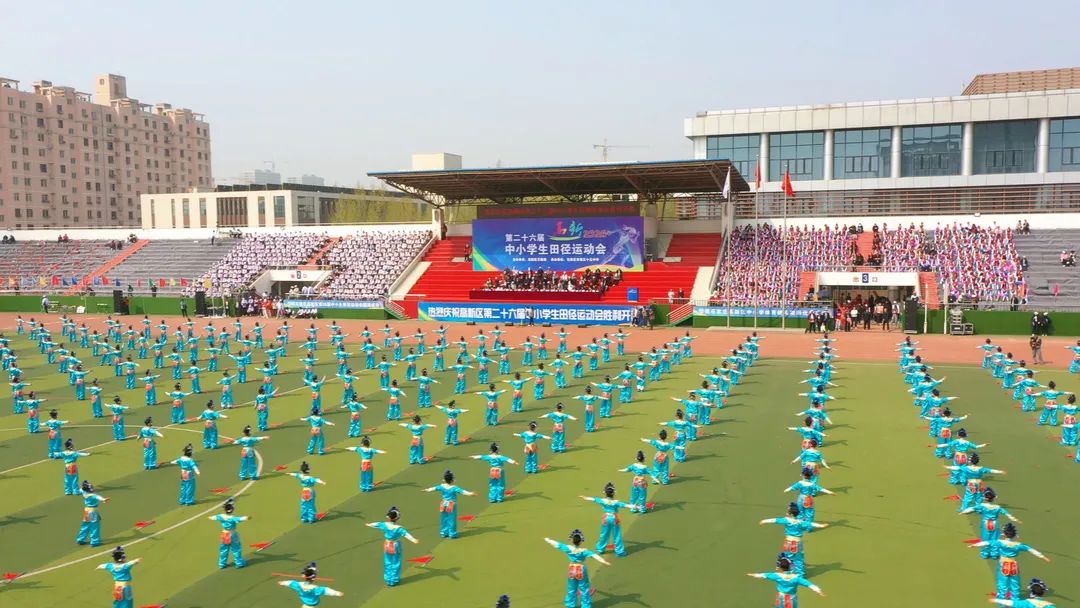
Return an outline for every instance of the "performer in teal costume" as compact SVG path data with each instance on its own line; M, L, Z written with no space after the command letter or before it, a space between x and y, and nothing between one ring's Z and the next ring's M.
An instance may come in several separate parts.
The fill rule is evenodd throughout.
M317 577L318 570L315 562L312 562L301 571L303 581L289 580L279 581L277 584L295 591L304 607L320 605L322 596L337 597L342 597L344 593L328 587L315 584Z
M438 428L434 424L422 423L420 415L414 415L412 419L412 423L402 423L399 425L409 430L412 436L409 453L409 464L424 464L427 462L424 455L424 450L423 433L430 428Z
M1028 587L1030 596L1026 599L1000 599L994 598L989 601L998 605L1019 608L1055 608L1055 604L1042 598L1050 590L1043 581L1034 577Z
M489 503L500 503L504 501L505 497L505 464L518 464L514 460L499 453L499 447L498 443L494 442L490 446L490 454L480 455L473 455L471 458L479 460L483 460L489 464Z
M258 467L257 456L255 446L261 441L269 439L269 436L252 436L252 429L250 425L246 425L243 430L243 435L232 442L241 447L240 453L241 461L239 473L239 479L244 480L249 479L254 480L258 480Z
M188 506L196 504L195 496L196 488L196 477L201 474L196 462L192 457L193 453L193 445L187 444L183 450L183 455L169 464L179 465L180 471L180 485L179 504Z
M1003 539L998 539L989 543L982 541L968 546L981 548L991 544L998 554L997 587L997 599L1020 599L1020 576L1017 558L1021 552L1027 552L1046 562L1050 562L1050 559L1032 547L1016 540L1018 533L1016 526L1010 522L1005 525L1002 531Z
M374 477L373 460L376 454L386 454L387 452L377 449L372 448L369 436L364 436L361 440L361 446L357 447L346 447L345 449L349 451L355 451L361 458L359 488L361 492L369 492L373 491L375 486Z
M227 420L228 416L214 410L214 404L213 400L209 400L206 405L206 409L198 417L204 421L203 440L203 445L204 449L217 449L219 438L217 423L218 418Z
M360 437L362 433L362 411L368 409L367 406L360 402L355 394L352 394L349 400L340 408L349 410L350 414L349 425L347 435L349 437Z
M84 480L81 485L81 492L84 502L84 507L81 525L75 541L80 545L89 544L94 547L101 545L101 519L98 510L99 505L110 500L95 493L93 484L88 480Z
M514 433L514 436L522 438L524 442L525 464L524 469L526 474L534 474L539 472L537 440L542 439L551 439L550 437L536 432L537 422L530 422L528 425L528 430L521 433Z
M223 528L220 537L218 568L223 569L227 567L230 551L233 557L233 561L236 568L244 568L246 563L242 555L242 544L237 528L239 523L251 519L247 516L234 516L235 506L234 498L230 498L222 505L224 513L207 517L209 520L219 522Z
M981 555L982 559L998 559L999 555L995 543L1000 537L1000 518L1004 516L1014 523L1021 523L1004 508L994 503L997 496L996 492L988 486L984 491L982 503L960 511L961 514L977 513L982 517L981 526L981 540L988 544L982 548Z
M384 582L389 586L396 586L400 582L403 557L401 539L403 538L415 544L420 542L398 523L400 519L400 513L396 506L392 506L388 512L385 521L365 524L369 527L381 530L384 535L383 551L384 555Z
M800 516L800 510L797 503L791 502L788 507L788 517L762 519L760 524L775 524L784 526L786 535L782 548L782 555L791 560L792 571L800 576L805 575L805 565L803 541L804 535L817 529L826 528L828 524L815 523L804 520Z
M315 523L317 520L316 496L315 485L327 485L324 481L316 477L310 476L310 465L304 460L300 465L300 471L289 474L300 482L301 486L300 519L301 523Z
M113 608L134 608L133 590L131 586L132 578L132 568L139 563L140 559L126 560L126 552L122 546L118 546L112 553L113 562L100 565L96 568L108 571L113 577Z
M802 472L802 479L785 489L785 493L793 491L799 492L800 496L797 502L800 508L801 517L807 521L813 522L816 514L815 499L820 494L835 495L835 493L822 487L810 479L813 477L813 471L805 468Z
M670 478L670 465L668 457L668 452L672 451L674 447L672 444L667 442L668 433L665 429L661 429L658 435L659 439L652 439L642 438L641 441L655 447L657 451L654 457L652 465L652 473L653 477L657 478L662 485L668 485Z
M474 492L468 491L455 485L455 476L451 470L446 470L443 476L444 483L423 490L429 492L437 491L441 494L442 498L439 504L440 518L440 537L453 539L458 537L457 524L457 499L458 495L475 496Z
M781 552L777 559L777 572L765 573L748 573L750 577L767 580L776 584L777 592L774 604L775 608L798 608L798 602L797 591L800 586L807 588L824 597L824 592L815 584L803 576L792 572L793 561Z
M462 414L470 410L456 408L456 400L452 400L445 406L440 405L436 407L447 415L447 425L444 437L444 443L447 445L458 445L458 417Z
M600 505L604 511L601 523L601 530L596 549L597 554L603 554L609 546L613 546L616 556L623 557L627 555L622 536L621 523L618 513L621 509L626 508L633 512L638 512L638 507L633 504L615 500L615 485L609 482L604 486L604 498L597 497L579 496L587 502L592 502Z
M153 418L148 416L144 421L144 427L140 428L139 437L143 444L144 470L149 470L156 469L158 465L157 458L157 447L156 442L157 438L163 438L163 436L153 425Z
M635 462L622 469L617 470L620 472L629 472L634 476L632 481L630 499L630 503L636 507L639 513L646 513L648 506L647 498L648 488L648 481L650 478L659 485L660 481L652 473L651 469L644 464L645 458L644 452L639 450L636 454Z
M605 565L611 565L601 555L581 545L585 542L585 536L580 530L576 529L570 533L570 544L561 543L549 538L543 539L551 546L565 553L568 557L570 562L568 572L567 589L564 599L564 605L568 608L592 608L592 590L588 572L585 562L589 557Z
M80 457L88 457L90 453L75 450L75 445L73 439L69 438L64 443L64 450L60 451L56 457L62 459L64 463L64 493L67 495L77 495L80 493L79 488L79 475L77 461Z
M560 402L556 404L556 410L545 414L540 417L553 420L552 437L552 453L561 453L566 451L565 428L565 420L577 420L576 418L563 412L564 404Z
M309 416L299 419L310 424L310 437L307 449L307 454L313 455L317 449L320 456L325 455L325 438L323 430L323 426L335 426L335 424L327 420L323 417L319 408L313 407Z

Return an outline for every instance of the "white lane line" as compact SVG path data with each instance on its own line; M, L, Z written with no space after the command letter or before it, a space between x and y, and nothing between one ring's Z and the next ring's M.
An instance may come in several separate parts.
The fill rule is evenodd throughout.
M195 515L170 526L166 528L129 542L125 544L125 548L133 546L164 534L205 516L218 509L226 501L222 500L209 508ZM66 562L26 573L15 579L20 580L34 576L48 573L65 567L112 554L113 549L108 549L103 551ZM235 498L241 495L254 484L255 480L250 480L229 498ZM257 466L257 476L261 476L264 463L261 454L256 450ZM175 429L195 433L201 432L193 429Z

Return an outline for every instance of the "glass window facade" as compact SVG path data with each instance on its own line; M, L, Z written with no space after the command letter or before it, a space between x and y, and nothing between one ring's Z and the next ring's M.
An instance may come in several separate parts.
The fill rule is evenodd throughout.
M901 131L901 177L962 175L962 148L963 126L959 124L946 124L911 127L903 127Z
M737 135L733 136L709 136L706 141L707 147L706 159L727 159L733 162L736 169L748 182L752 182L756 174L760 153L760 135Z
M973 174L1026 173L1036 172L1036 154L1038 134L1038 120L1021 120L1016 121L980 122L974 124L973 157Z
M299 196L297 199L297 206L296 210L295 223L301 225L312 225L317 223L316 208L316 202L314 198L310 196Z
M892 129L868 129L838 130L834 132L833 179L876 178L886 178L891 176Z
M1075 118L1055 119L1050 120L1050 137L1048 170L1052 172L1063 171L1080 171L1080 117Z
M785 171L790 171L791 180L820 180L824 178L824 131L813 131L812 132L776 133L769 135L769 170L768 175L770 181L782 181Z

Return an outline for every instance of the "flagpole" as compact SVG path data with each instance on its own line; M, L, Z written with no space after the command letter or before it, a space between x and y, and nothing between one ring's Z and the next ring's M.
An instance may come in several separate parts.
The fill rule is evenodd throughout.
M782 266L785 279L789 274L789 266L786 251L787 227L787 191L782 199L783 211L783 233L784 237L782 243ZM786 329L786 319L787 315L786 300L786 288L781 291L781 309L782 329ZM785 173L785 190L787 182L787 173Z
M759 227L759 204L761 185L756 188L754 199L754 258L755 262L754 267L754 290L753 294L754 302L754 328L757 329L758 325L758 315L760 291L760 283L759 279L761 263L759 249L758 235Z

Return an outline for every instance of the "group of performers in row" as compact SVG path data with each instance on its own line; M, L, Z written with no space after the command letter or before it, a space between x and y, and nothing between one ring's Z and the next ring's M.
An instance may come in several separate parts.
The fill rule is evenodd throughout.
M1014 360L1012 352L1007 352L1000 346L994 345L989 337L978 348L983 351L982 368L989 371L994 379L1001 380L1001 387L1007 391L1011 391L1011 397L1023 412L1038 412L1037 399L1041 397L1044 401L1037 422L1041 426L1058 427L1060 410L1062 432L1060 445L1076 449L1080 440L1080 428L1077 424L1079 407L1076 401L1076 395L1069 391L1058 391L1055 381L1051 381L1044 385L1035 379L1036 370L1027 368L1026 360ZM1069 369L1069 373L1080 373L1080 340L1076 345L1064 347L1074 354ZM1080 464L1080 449L1073 459ZM1058 402L1062 398L1066 399L1064 403Z
M699 420L706 425L711 421L711 409L723 406L723 400L757 355L757 338L756 334L723 361L721 368L714 369L700 388L693 391L684 399L675 398L684 404L686 412L677 409L675 419L661 424L676 429L675 442L667 443L667 430L661 430L659 439L644 439L658 449L646 478L643 452L638 452L636 462L622 470L634 473L630 504L614 500L614 485L605 486L604 497L588 499L599 503L608 511L613 504L618 505L610 514L615 523L605 525L601 533L603 546L614 544L617 554L625 554L617 519L618 508L631 508L642 513L646 508L647 478L654 478L662 484L668 481L667 456L671 451L677 461L685 460L685 443L694 439ZM694 337L688 335L644 353L635 364L627 364L614 383L610 377L586 387L585 393L575 398L585 402L586 432L596 430L596 419L612 416L612 395L618 387L620 403L630 403L634 390L643 391L648 382L658 380L685 356L692 356L691 343ZM79 495L84 498L84 515L76 542L98 546L101 542L98 506L109 499L96 494L90 481L79 482L77 460L90 454L76 450L73 439L62 440L60 428L64 423L54 410L46 424L49 429L49 456L64 460L65 493ZM325 453L322 427L334 425L322 416L320 390L326 379L316 380L313 369L317 340L313 325L306 348L304 385L312 389L312 414L302 419L311 425L312 434L307 453ZM539 473L536 445L539 439L552 440L553 453L565 451L565 425L567 420L578 420L565 412L560 402L554 411L542 415L553 422L552 436L546 436L536 432L536 422L529 423L528 430L514 434L525 441L525 473ZM59 371L73 377L77 400L85 397L85 374L75 354L52 342L44 324L31 320L29 336L54 364L69 363ZM397 522L401 512L395 508L388 512L387 521L371 525L383 530L386 539L384 580L391 586L400 580L401 558L400 539L413 540ZM235 504L231 499L223 506L225 513L213 517L223 525L219 567L226 567L230 552L237 567L245 566L236 525L247 518L234 514ZM449 538L457 536L456 496L472 494L454 486L452 471L446 471L441 485L427 489L442 494L442 536ZM276 356L283 356L288 334L279 329L277 339L279 345L267 351L268 357L276 357L266 365L273 373L266 374L256 402L259 431L269 430L262 406L278 391L272 385L277 369ZM170 463L179 467L181 477L180 504L194 504L195 478L201 473L194 458L194 447L188 444L180 457ZM512 460L500 455L498 444L492 444L490 454L473 456L490 464L489 501L502 502L505 496L505 478L501 471L506 463L517 464ZM34 394L23 395L21 390L30 384L22 382L23 374L18 368L15 354L5 339L0 338L4 362L12 378L15 407L34 410L39 403L27 404L35 399ZM291 473L301 483L301 520L307 523L315 521L315 486L325 482L311 475L310 465L303 461L298 472ZM269 436L254 435L249 424L233 443L241 446L240 479L258 479L254 446ZM370 439L364 436L360 446L347 448L361 455L360 491L372 491L375 485L372 463L374 456L385 452L372 448ZM132 371L138 364L124 357L120 340L127 332L120 332L120 324L109 319L105 342L111 339L117 342L118 355L102 361L102 365L119 362L116 375L127 375L130 387ZM349 437L361 437L360 412L367 408L350 388L355 377L344 377L343 408L350 410ZM144 468L158 468L156 442L162 435L149 415L138 435L144 447ZM421 464L427 461L423 455L423 431L435 425L426 424L417 413L411 423L401 424L411 432L410 463ZM218 447L216 420L228 417L216 409L212 399L198 418L205 422L203 447L210 450ZM383 382L393 364L386 365L385 358L380 367L381 383L390 396L387 418L392 421L400 418L400 411L394 412L396 397L405 396L395 381ZM457 415L468 412L452 402L436 406L447 415L448 422L445 443L457 446ZM196 367L200 340L193 335L192 322L188 321L186 335L181 329L174 351L189 350L192 367ZM197 379L200 369L191 374L192 390L184 392L178 383L168 396L181 403L179 416L173 415L173 425L189 421L182 415L183 398L202 392ZM126 562L123 555L113 570L118 587L124 587L117 597L130 598L130 573L123 563L134 564L137 560ZM129 408L117 396L112 406L115 440L125 440L123 412ZM250 361L251 349L262 339L259 331L255 341L241 335L236 341L244 344L239 356L229 355L239 362ZM231 409L238 406L231 398L231 375L224 369L221 409ZM534 397L543 399L543 372L543 362L533 371ZM477 392L487 400L487 410L497 410L499 392L490 383L487 391ZM513 380L508 380L514 387L514 410L520 412L523 383L518 372ZM228 332L214 347L212 324L207 327L207 350L222 348L227 350ZM145 379L148 407L156 403L152 381L158 377L147 371ZM73 340L75 335L74 321L64 318L63 336ZM334 342L339 365L345 365L343 338ZM595 349L591 348L590 366L595 369L594 359L598 349L608 361L610 357L602 343ZM469 366L467 344L461 347L457 365ZM91 397L100 400L101 389L95 378L91 386ZM438 353L447 346L442 328L442 333L433 349ZM623 340L627 334L616 335L618 354L624 354ZM566 331L559 331L559 350L565 352ZM482 345L475 356L479 362L487 354ZM247 381L242 366L237 375L239 382ZM429 397L427 402L419 401L418 408L433 407ZM426 384L419 379L428 377L426 371L417 380L422 392ZM418 349L423 350L422 332L418 332ZM163 331L155 345L160 345L167 339ZM538 355L542 360L548 357L542 348ZM457 369L459 384L465 370ZM135 341L146 339L148 328ZM506 348L505 342L496 342L498 348ZM25 333L21 322L16 332ZM599 395L593 394L592 386L598 387ZM577 360L575 367L580 367L580 357L571 357ZM488 424L499 424L497 416ZM337 327L334 337L343 335ZM345 368L345 376L351 376L351 370ZM575 368L574 376L584 376ZM366 338L365 347L371 344L370 338ZM500 333L497 328L491 333L496 336ZM40 430L30 426L31 433ZM84 325L82 331L84 338L87 333ZM400 341L394 349L400 351ZM556 362L562 353L556 352ZM482 341L483 330L477 340ZM390 337L391 345L397 337Z
M828 393L828 388L837 386L831 381L834 377L836 353L833 347L834 340L827 331L821 338L816 339L817 347L814 352L814 359L810 361L811 368L803 371L811 375L799 383L809 385L809 391L797 395L807 399L807 409L796 413L803 421L803 426L787 428L801 435L800 453L790 463L800 465L800 478L783 491L798 493L796 500L789 503L785 516L760 520L760 525L771 524L784 526L785 534L774 572L749 574L749 576L770 581L777 586L775 605L782 608L798 608L798 589L803 586L820 595L825 595L821 588L807 578L804 545L806 535L829 525L816 521L816 500L821 494L830 495L835 494L819 484L820 468L830 468L821 450L825 442L825 428L833 423L827 412L826 403L836 398Z
M930 372L931 368L919 353L918 343L909 337L898 345L900 371L909 386L921 418L929 422L929 432L936 457L952 462L944 467L950 472L949 483L964 488L963 495L951 497L960 500L959 513L980 515L981 539L968 545L979 548L982 559L997 560L996 593L991 602L1007 606L1046 608L1054 605L1043 598L1049 589L1041 579L1032 579L1028 586L1028 598L1022 597L1018 558L1021 553L1027 553L1048 562L1048 558L1033 547L1019 541L1018 519L999 503L997 492L984 482L991 475L1004 475L1005 471L983 466L977 450L987 446L972 441L966 428L954 428L969 416L955 414L947 404L957 397L942 395L940 387L946 378L934 379ZM1067 393L1056 390L1052 381L1041 393L1033 390L1040 385L1033 379L1034 371L1025 369L1024 362L1013 361L1011 356L994 347L989 339L981 347L984 351L983 367L1005 382L1007 389L1015 391L1013 398L1026 400L1025 409L1035 410L1035 397L1041 396L1052 401Z

